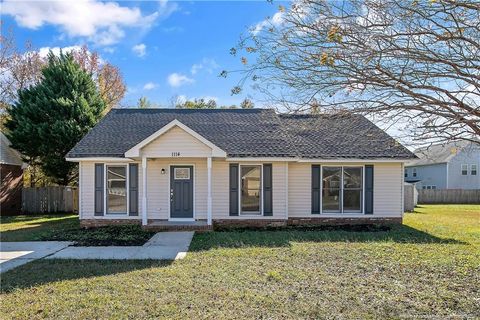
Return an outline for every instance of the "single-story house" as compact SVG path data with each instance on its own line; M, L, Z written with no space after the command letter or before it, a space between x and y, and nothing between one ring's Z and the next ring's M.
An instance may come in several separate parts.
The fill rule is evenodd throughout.
M346 113L331 115L283 115L269 109L225 109L207 110L175 109L113 109L66 155L67 161L79 162L79 209L82 226L95 226L129 222L140 223L146 227L179 226L204 226L208 228L213 224L260 225L273 225L323 223L401 223L403 212L403 183L404 163L416 156L363 116Z

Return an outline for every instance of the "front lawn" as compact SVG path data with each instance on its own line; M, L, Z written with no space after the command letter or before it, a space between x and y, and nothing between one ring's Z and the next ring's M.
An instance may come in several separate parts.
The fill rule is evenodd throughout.
M2 217L0 227L0 240L5 242L14 241L75 241L76 245L85 246L104 246L117 245L121 246L138 245L142 245L150 239L155 232L145 231L138 225L111 226L88 229L80 228L79 220L77 215L36 215L28 216Z
M216 319L251 318L343 318L347 319L380 318L478 318L480 314L479 300L480 266L480 206L423 206L405 217L405 225L386 231L364 232L338 231L237 231L204 233L196 234L187 258L172 263L157 261L106 261L40 260L2 274L0 319L71 318L75 319L94 318L212 318Z

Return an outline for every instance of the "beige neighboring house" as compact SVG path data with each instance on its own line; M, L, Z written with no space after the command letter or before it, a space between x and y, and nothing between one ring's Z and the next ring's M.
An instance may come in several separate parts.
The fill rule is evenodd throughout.
M270 109L189 110L169 109L112 109L66 156L67 160L79 163L79 205L81 223L85 226L94 226L123 223L137 223L149 228L210 228L213 224L258 225L273 225L327 223L402 223L403 210L403 182L404 162L416 158L413 154L380 129L362 116L350 114L324 115L281 115Z
M10 147L11 143L4 134L0 130L0 215L16 215L21 213L22 199L23 175L23 170L25 167L20 154L14 149Z

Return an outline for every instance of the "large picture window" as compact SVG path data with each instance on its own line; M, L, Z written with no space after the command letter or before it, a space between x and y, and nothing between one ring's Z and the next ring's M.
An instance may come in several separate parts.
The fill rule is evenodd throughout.
M261 165L241 165L240 168L241 198L241 214L261 214Z
M106 169L107 174L106 175L106 196L107 213L112 214L127 214L127 181L126 177L127 173L127 166L122 166L116 165L114 166L107 166Z
M340 167L324 166L322 170L322 212L327 213L362 213L363 195L363 167Z

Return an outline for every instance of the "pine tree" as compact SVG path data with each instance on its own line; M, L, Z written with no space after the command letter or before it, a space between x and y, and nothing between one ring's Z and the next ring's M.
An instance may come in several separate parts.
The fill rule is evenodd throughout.
M27 158L37 159L44 173L51 177L59 184L68 185L75 177L76 164L65 161L65 155L100 119L105 106L91 75L86 72L75 62L71 54L61 54L57 56L50 52L47 65L42 70L42 80L36 85L19 91L18 101L7 110L9 118L6 123L7 135L11 142L13 147L19 151Z

